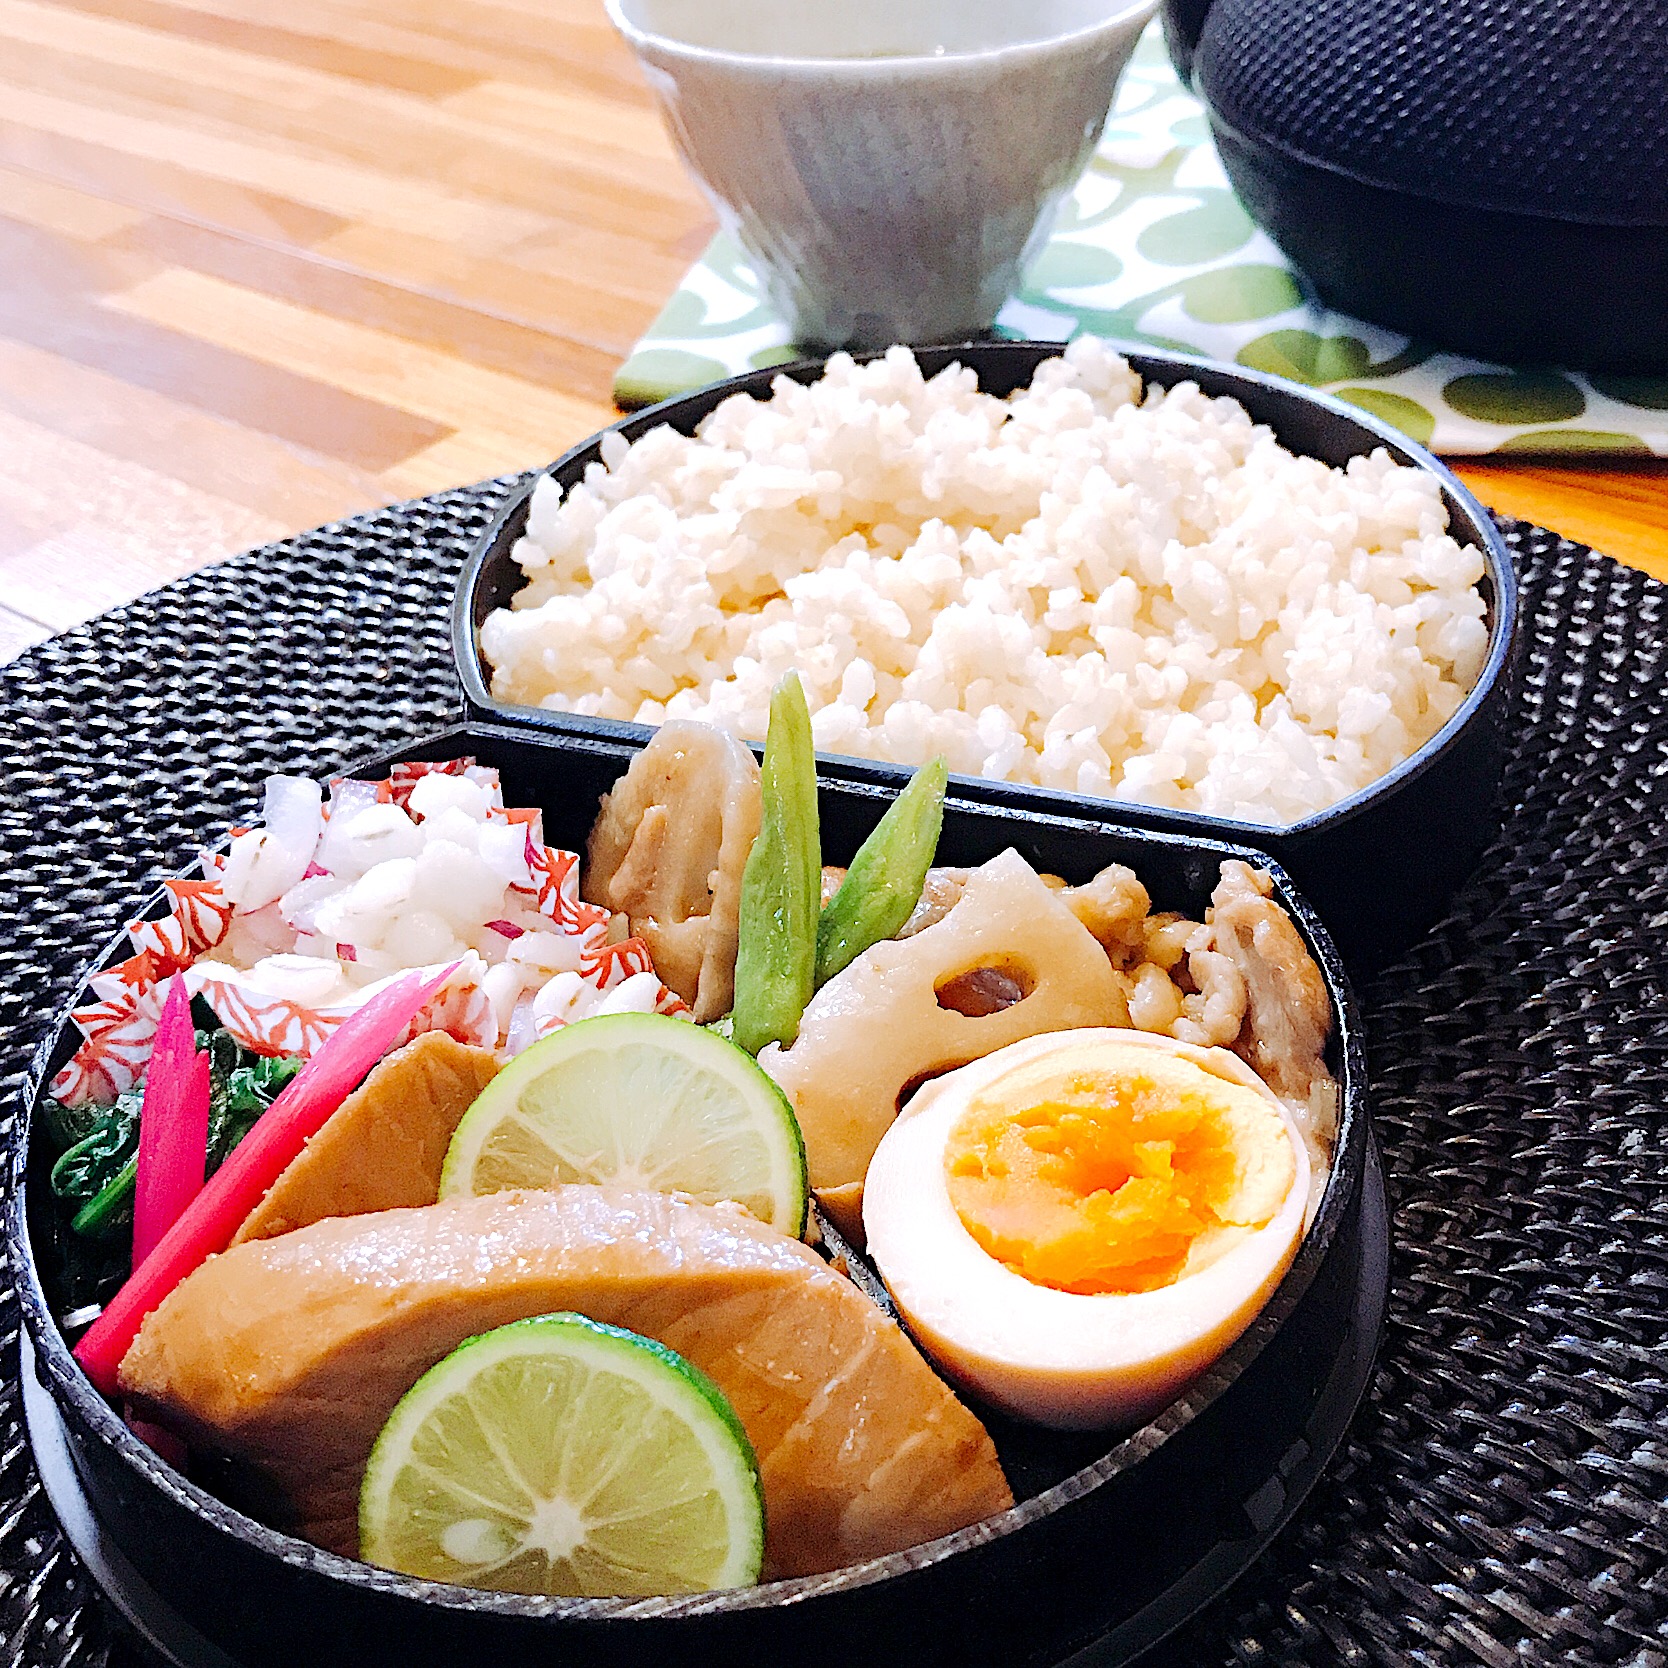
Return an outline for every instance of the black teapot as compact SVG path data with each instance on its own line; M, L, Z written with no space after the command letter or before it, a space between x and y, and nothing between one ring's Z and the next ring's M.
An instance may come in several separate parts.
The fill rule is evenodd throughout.
M1164 0L1166 37L1178 69L1205 102L1221 160L1240 198L1329 306L1451 349L1494 360L1626 373L1668 374L1668 0Z

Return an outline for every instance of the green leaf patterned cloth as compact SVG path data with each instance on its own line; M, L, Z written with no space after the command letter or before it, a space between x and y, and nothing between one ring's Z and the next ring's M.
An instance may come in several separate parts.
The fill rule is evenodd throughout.
M1268 371L1314 386L1378 415L1439 452L1456 455L1498 452L1621 457L1668 456L1668 378L1620 377L1507 368L1424 347L1398 334L1327 310L1308 299L1277 246L1252 222L1228 186L1199 102L1177 81L1155 23L1145 34L1123 79L1100 146L1060 216L1056 231L997 320L998 335L1062 340L1079 331L1177 350ZM771 312L740 249L720 233L616 375L614 395L624 407L642 406L718 379L797 358L783 323Z

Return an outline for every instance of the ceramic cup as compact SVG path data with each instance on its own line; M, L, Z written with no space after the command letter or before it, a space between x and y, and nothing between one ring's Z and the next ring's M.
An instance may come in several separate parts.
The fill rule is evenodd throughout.
M760 274L767 296L802 344L867 346L964 340L987 328L1049 232L1060 202L1078 178L1100 134L1115 86L1156 0L608 0L608 12L637 55L682 155Z

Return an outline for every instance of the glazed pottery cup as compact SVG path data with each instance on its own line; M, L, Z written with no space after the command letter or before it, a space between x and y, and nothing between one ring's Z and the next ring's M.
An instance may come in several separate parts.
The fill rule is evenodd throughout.
M803 344L869 346L961 340L985 331L1051 230L1056 210L1084 167L1101 132L1116 82L1154 5L1149 0L607 0L611 17L635 51L682 155L756 268L770 302Z

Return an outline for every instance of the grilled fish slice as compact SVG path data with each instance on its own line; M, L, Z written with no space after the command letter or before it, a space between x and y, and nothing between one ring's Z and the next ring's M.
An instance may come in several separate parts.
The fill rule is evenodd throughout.
M767 1511L767 1575L812 1574L913 1545L1005 1509L1013 1501L987 1431L932 1372L895 1323L810 1249L731 1207L707 1207L676 1195L572 1184L329 1221L227 1251L195 1272L151 1314L120 1367L121 1388L145 1413L199 1445L237 1461L279 1525L333 1551L355 1554L357 1494L371 1445L398 1400L419 1376L465 1339L524 1316L571 1309L662 1341L709 1374L731 1400L759 1455Z
M446 1153L461 1117L499 1069L491 1051L461 1044L443 1032L427 1032L382 1060L288 1165L242 1225L232 1243L273 1237L326 1218L434 1203Z

